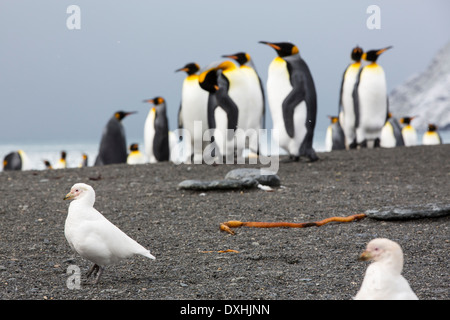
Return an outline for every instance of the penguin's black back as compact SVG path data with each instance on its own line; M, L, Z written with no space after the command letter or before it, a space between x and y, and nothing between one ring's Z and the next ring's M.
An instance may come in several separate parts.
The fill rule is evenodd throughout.
M122 124L114 115L108 122L104 129L99 149L99 153L95 162L95 165L102 165L122 163L126 163L127 157L127 152L125 132Z
M287 67L290 75L290 80L293 90L283 103L283 115L287 131L292 137L294 125L293 121L294 107L297 105L303 101L306 103L307 113L306 121L305 125L307 129L306 135L300 147L300 155L306 155L313 161L317 160L317 157L312 147L314 130L316 122L317 108L317 99L315 86L313 78L309 68L304 60L299 55L284 57L287 63ZM293 107L288 107L284 104L289 104ZM292 132L288 132L291 128Z
M153 144L153 151L155 158L159 161L168 161L170 157L169 142L169 135L168 120L166 114L165 107L161 108L157 107L157 110L155 114L154 127L155 125L155 134Z
M14 151L5 156L4 161L4 166L3 170L8 171L17 170L21 170L22 166L22 160L19 153L20 152Z

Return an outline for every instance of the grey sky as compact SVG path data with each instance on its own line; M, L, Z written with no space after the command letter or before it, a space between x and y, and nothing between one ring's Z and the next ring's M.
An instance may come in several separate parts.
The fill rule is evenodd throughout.
M393 45L393 49L386 52L378 59L386 72L389 91L415 73L425 69L434 55L450 38L449 0L343 1L232 0L224 1L205 0L177 1L126 1L0 0L0 142L32 140L82 141L86 139L100 140L101 132L109 117L117 110L139 111L123 121L129 139L141 139L149 105L142 103L142 99L162 96L167 100L170 130L176 129L176 118L181 96L181 84L186 74L173 72L189 62L197 62L202 66L221 59L221 55L244 51L248 51L265 83L268 65L275 56L275 50L261 44L257 41L290 41L296 44L312 72L318 93L318 114L316 130L324 130L328 124L327 115L336 114L341 75L349 60L350 50L357 44L367 50ZM66 26L67 6L77 4L81 10L81 30L69 30ZM369 30L365 24L370 15L365 11L370 4L377 4L381 10L381 30ZM271 128L271 120L269 116L267 128Z

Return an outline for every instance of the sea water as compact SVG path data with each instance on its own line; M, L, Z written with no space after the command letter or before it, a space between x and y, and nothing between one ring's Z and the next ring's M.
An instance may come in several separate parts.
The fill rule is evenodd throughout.
M66 151L66 162L68 168L77 168L82 163L82 154L87 154L88 158L88 165L93 166L98 153L99 145L99 141L95 140L91 140L68 142L50 140L46 141L35 141L30 140L19 142L6 142L0 143L0 159L3 160L6 155L13 151L23 150L27 155L30 161L31 169L36 170L42 170L46 169L44 160L49 161L53 166L60 159L62 151ZM322 130L317 130L314 135L313 146L316 152L325 152L325 139L326 131ZM444 143L450 143L450 131L442 131L440 134ZM145 150L144 149L143 139L128 139L126 140L138 143L141 151ZM418 132L418 144L421 144L423 132ZM260 141L270 144L270 138L265 138ZM260 149L265 150L271 150L270 146L265 145ZM287 154L281 149L278 154L283 155ZM1 166L0 171L3 171L3 166Z

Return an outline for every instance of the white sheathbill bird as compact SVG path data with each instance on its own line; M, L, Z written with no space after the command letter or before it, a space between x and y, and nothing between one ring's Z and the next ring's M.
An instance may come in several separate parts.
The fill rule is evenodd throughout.
M364 261L367 260L374 260L367 269L360 289L354 298L356 300L418 300L418 298L411 288L408 282L401 274L403 267L403 252L401 248L396 242L383 238L378 238L369 242L365 251L360 255L359 259Z
M97 283L105 267L116 263L123 259L128 258L134 255L140 255L152 259L156 258L145 248L127 235L107 219L98 211L94 208L95 196L95 190L90 186L83 183L76 183L71 190L64 198L64 200L74 200L69 204L68 215L65 222L65 236L71 248L82 257L94 263L87 275L88 277L94 272L97 274L94 283Z

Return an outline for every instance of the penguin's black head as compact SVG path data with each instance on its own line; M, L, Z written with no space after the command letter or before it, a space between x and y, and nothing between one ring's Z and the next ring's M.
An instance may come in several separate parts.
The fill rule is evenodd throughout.
M377 58L384 52L389 49L393 47L391 46L385 48L377 50L371 50L362 54L362 59L372 62L376 62Z
M120 121L127 116L133 114L137 112L131 112L117 111L114 115L116 119Z
M329 117L331 123L333 124L338 122L339 120L340 119L336 116L328 116L328 119Z
M142 102L146 102L151 103L157 106L158 105L164 104L165 102L164 98L163 98L159 96L156 97L152 99L147 99Z
M44 164L45 164L46 168L51 169L52 169L51 163L47 160L43 160Z
M428 124L428 131L433 132L437 130L437 126L433 124Z
M219 89L217 79L217 70L215 69L210 69L200 74L199 79L199 83L201 88L211 93L215 92Z
M363 49L358 46L357 46L352 50L351 55L351 59L354 61L360 61L363 54Z
M250 55L244 52L239 52L231 55L222 55L222 57L227 58L233 59L238 62L241 66L245 64L246 62L250 61Z
M66 159L66 153L67 152L63 151L61 153L61 159Z
M199 65L196 63L188 63L182 68L175 70L175 72L183 71L187 73L188 75L192 75L199 71L200 69Z
M403 117L400 119L400 123L404 124L409 125L410 123L414 118L415 117Z
M258 42L264 44L268 45L276 50L279 57L284 57L294 55L299 53L299 50L297 46L293 44L288 42L284 42L272 43L264 41L263 41Z
M138 151L138 144L136 143L134 143L130 145L130 151Z

